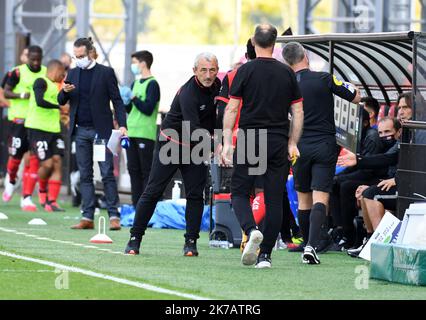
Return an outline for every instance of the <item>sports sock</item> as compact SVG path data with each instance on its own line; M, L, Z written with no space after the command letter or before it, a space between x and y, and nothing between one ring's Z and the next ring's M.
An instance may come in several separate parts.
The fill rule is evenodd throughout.
M265 211L264 194L263 192L259 192L254 199L252 206L253 215L257 226L258 225L259 225L262 220L263 220L265 216Z
M299 209L298 212L298 220L300 229L302 234L304 244L305 243L306 244L309 238L310 218L311 210L303 210Z
M321 234L321 228L323 224L326 220L326 207L324 204L320 203L315 203L312 208L311 211L310 220L308 244L309 245L313 247L317 247L319 243Z
M55 180L49 180L48 183L48 201L51 202L56 202L59 194L60 192L61 185L61 181Z
M21 159L18 159L12 158L8 160L7 167L7 171L9 175L9 179L10 183L15 184L16 182L17 173L21 162Z

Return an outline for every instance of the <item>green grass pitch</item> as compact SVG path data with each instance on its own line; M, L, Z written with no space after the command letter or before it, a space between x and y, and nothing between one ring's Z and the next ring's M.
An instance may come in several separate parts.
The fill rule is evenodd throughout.
M4 229L12 230L50 239L69 241L86 245L93 245L88 242L96 231L77 231L69 229L71 225L77 223L80 216L79 210L63 204L67 211L63 213L25 213L19 209L17 199L8 204L0 203L0 211L8 216L9 220L0 220L0 251L48 261L147 284L184 293L212 299L240 300L261 299L283 300L290 299L426 299L426 288L394 284L368 279L368 289L358 289L356 284L360 282L360 275L365 282L365 275L356 272L368 270L368 264L360 259L353 259L342 253L329 253L321 255L321 265L302 265L299 253L289 253L284 250L274 251L272 268L268 270L258 270L253 267L242 266L240 262L240 252L236 249L214 249L208 247L208 233L202 233L198 243L200 257L183 257L182 252L184 230L170 230L148 229L141 248L141 256L127 256L99 250L27 237L14 233L4 231ZM55 268L0 255L0 299L182 299L182 297L155 292L72 272L68 273L68 288L58 289L56 285L58 277ZM108 232L114 243L93 246L122 252L129 237L128 227L116 232ZM47 222L47 226L32 226L27 223L33 218L41 218ZM106 216L106 211L101 211L102 215Z

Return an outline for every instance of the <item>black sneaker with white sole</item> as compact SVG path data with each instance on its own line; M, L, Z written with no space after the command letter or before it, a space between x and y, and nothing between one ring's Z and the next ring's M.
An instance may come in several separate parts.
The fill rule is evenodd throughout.
M255 229L254 230L250 232L249 239L244 249L242 254L241 261L243 265L251 265L255 264L257 259L259 246L263 240L263 235L259 230Z
M320 261L318 256L315 250L312 246L306 246L302 255L302 262L306 264L320 264Z
M260 269L267 268L271 268L271 254L264 253L260 253L257 259L257 261L255 267L256 268Z
M138 255L139 253L141 241L143 239L133 236L132 235L127 245L125 250L125 254L130 255Z
M358 258L359 255L364 248L367 243L369 239L365 238L364 237L362 245L357 248L348 249L347 252L348 255L354 258Z

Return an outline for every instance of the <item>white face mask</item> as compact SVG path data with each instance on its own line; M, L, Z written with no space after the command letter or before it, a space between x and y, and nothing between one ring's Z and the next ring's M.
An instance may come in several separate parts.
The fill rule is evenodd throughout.
M91 60L86 56L86 57L78 59L76 59L76 63L77 67L82 68L80 69L85 69L91 64Z

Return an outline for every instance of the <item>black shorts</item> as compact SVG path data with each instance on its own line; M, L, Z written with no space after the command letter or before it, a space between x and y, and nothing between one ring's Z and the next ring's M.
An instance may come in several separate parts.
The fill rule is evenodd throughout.
M24 127L24 123L20 124L20 123L11 122L9 127L9 131L8 144L9 155L17 159L22 159L23 155L29 150L29 146L28 133L27 128Z
M60 133L53 133L32 129L28 129L29 139L32 152L37 156L40 161L44 161L53 157L51 156L58 155L63 156L64 154L65 146L64 141Z
M383 204L384 208L391 211L395 211L396 209L397 195L397 188L396 186L390 187L389 191L385 191L381 190L381 188L376 185L372 186L371 186L362 193L363 197L367 199L378 201Z
M314 191L318 191L330 193L332 190L339 147L337 145L334 137L318 141L301 141L298 146L300 154L300 157L293 168L295 188L298 192L307 193Z

